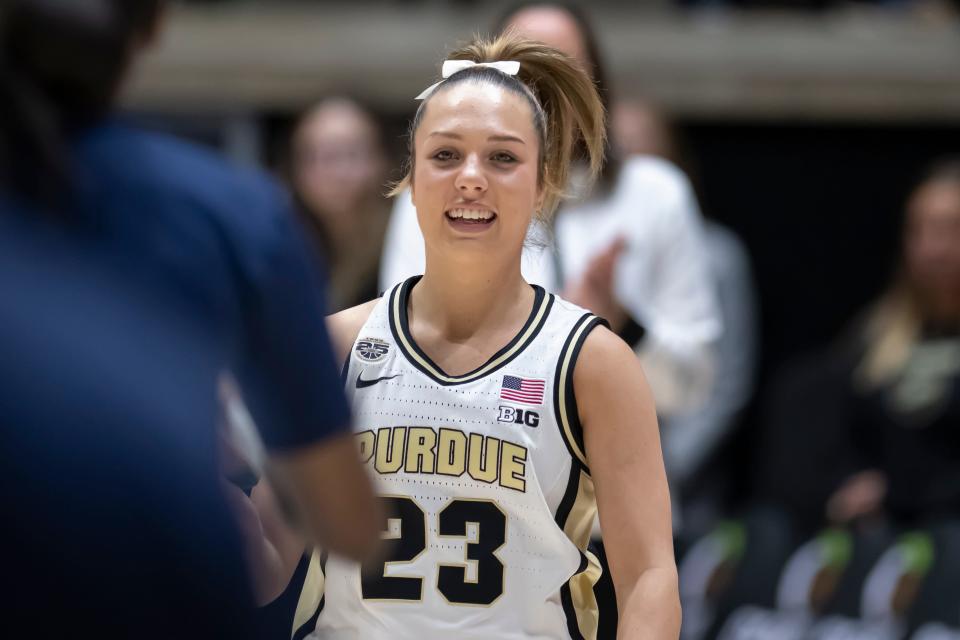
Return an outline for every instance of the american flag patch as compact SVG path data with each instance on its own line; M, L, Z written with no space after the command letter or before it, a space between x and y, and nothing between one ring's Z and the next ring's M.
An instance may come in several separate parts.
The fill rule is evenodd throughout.
M502 383L500 397L502 400L527 404L538 405L542 405L544 396L545 384L545 380L537 379L522 378L514 376L504 375Z

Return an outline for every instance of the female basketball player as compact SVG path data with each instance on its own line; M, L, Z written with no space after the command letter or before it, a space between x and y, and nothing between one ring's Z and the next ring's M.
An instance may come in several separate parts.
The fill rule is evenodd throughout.
M293 630L316 629L323 638L438 638L454 632L458 638L595 638L599 616L592 590L600 568L586 548L595 510L599 509L620 611L619 638L677 638L680 619L669 505L653 402L634 353L595 316L524 281L519 270L524 240L534 217L548 218L558 204L578 135L585 140L594 174L599 168L605 138L604 113L594 86L578 65L547 46L506 35L493 41L478 41L455 52L443 68L448 77L426 92L412 125L409 183L426 244L426 269L374 301L336 314L330 321L333 337L345 359L344 379L354 407L360 453L376 477L384 506L395 515L384 523L384 535L395 543L387 557L362 567L334 556L313 558Z

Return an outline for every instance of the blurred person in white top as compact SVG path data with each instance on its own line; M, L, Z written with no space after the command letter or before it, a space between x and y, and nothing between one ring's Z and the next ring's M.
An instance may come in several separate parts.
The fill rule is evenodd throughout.
M620 336L633 345L644 366L660 414L669 415L697 409L709 394L713 378L715 342L721 332L721 323L707 271L699 208L689 183L683 173L667 161L644 155L621 160L608 148L605 172L591 191L582 187L584 171L573 171L570 189L575 196L558 211L554 228L532 227L521 263L525 280L541 285L607 319ZM523 4L507 12L498 25L500 32L509 29L552 46L574 57L591 73L608 108L609 90L596 43L585 17L574 7L552 3ZM408 192L396 198L381 263L380 284L382 290L424 270L424 244Z
M709 213L704 222L704 245L711 284L714 288L723 325L723 332L716 344L716 362L715 379L708 398L698 410L668 417L661 422L662 446L672 493L675 499L673 513L676 524L682 519L685 530L694 531L711 524L717 513L724 484L717 474L724 471L712 465L723 445L737 427L742 411L753 394L756 365L758 325L756 297L750 260L746 248L736 234L710 218ZM622 155L642 155L662 157L688 168L669 121L652 103L641 99L617 100L611 114L612 135Z

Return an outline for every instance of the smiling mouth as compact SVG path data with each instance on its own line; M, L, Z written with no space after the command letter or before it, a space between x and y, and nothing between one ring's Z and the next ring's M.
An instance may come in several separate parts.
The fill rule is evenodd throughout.
M492 211L484 209L465 209L459 208L448 210L445 214L446 218L453 223L457 225L474 225L478 226L489 225L497 218L497 214Z

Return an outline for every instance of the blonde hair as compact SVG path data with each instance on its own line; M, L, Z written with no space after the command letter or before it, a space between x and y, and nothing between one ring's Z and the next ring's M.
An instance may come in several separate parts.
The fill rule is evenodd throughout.
M409 159L404 178L392 188L390 195L398 194L410 185L414 164L414 137L431 99L447 88L464 81L485 82L497 85L524 97L530 104L540 144L538 179L544 191L543 205L536 217L542 222L548 222L564 196L574 152L581 140L587 156L590 183L596 178L602 168L606 141L605 109L593 81L577 62L549 46L508 33L492 39L478 38L452 52L447 59L478 62L515 61L521 63L517 76L510 76L489 67L471 67L458 72L442 82L420 105L409 129Z
M898 276L887 291L869 312L864 332L866 350L856 372L858 380L866 388L875 388L895 380L909 360L912 351L921 338L925 312L921 294L906 272L906 267L902 264ZM960 156L940 160L927 169L923 176L912 190L908 203L913 200L921 189L933 183L946 183L960 190Z
M904 278L900 279L874 306L869 313L864 332L867 348L856 373L858 381L866 388L874 388L882 386L894 380L903 368L920 336L922 322L919 308Z

